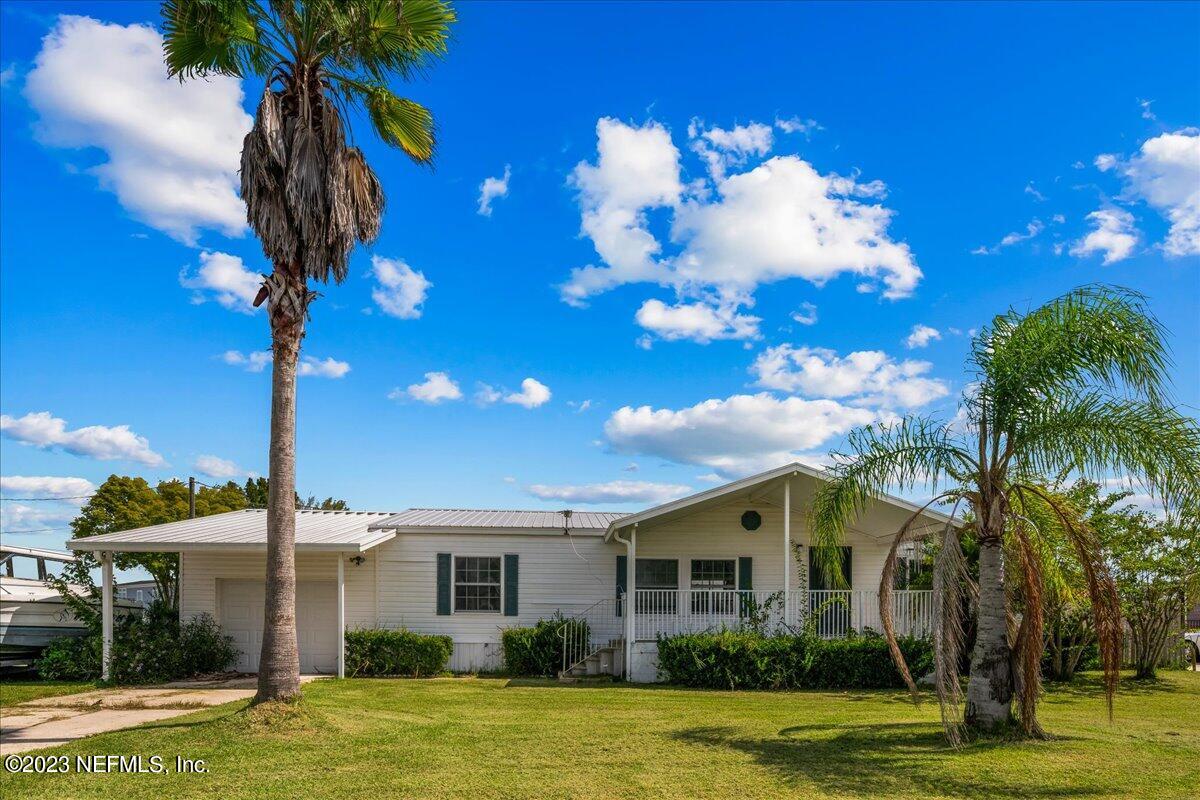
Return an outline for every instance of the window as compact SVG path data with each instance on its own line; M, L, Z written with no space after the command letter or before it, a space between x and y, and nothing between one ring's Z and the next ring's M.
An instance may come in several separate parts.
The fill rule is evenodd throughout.
M454 610L462 612L501 612L501 557L456 556L454 570Z
M678 561L674 559L640 559L636 560L636 587L638 594L637 613L656 613L675 614L677 609L678 581ZM642 590L669 590L642 593Z
M733 594L710 594L710 592L736 589L736 562L732 559L699 559L691 561L691 580L693 613L709 613L732 614L736 607Z

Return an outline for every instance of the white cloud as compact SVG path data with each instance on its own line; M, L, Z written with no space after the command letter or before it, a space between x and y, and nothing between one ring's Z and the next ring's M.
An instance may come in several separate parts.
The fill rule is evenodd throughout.
M773 132L771 127L762 123L752 122L747 125L735 125L731 130L714 127L706 129L702 120L695 119L689 124L688 133L692 150L697 153L706 164L710 175L717 180L723 179L729 167L744 165L751 156L763 156L770 151L773 143Z
M1126 194L1141 199L1164 216L1171 225L1168 234L1161 246L1165 254L1176 257L1200 254L1200 131L1185 129L1152 138L1143 143L1139 153L1127 162L1119 163L1120 172L1126 183Z
M14 418L8 415L0 415L0 431L13 440L42 449L58 449L76 455L103 460L127 460L153 467L164 466L166 462L161 455L152 450L147 439L132 432L127 424L111 427L97 425L68 430L66 421L45 411L27 413L24 417Z
M572 408L578 413L582 413L588 410L592 407L593 403L592 399L586 399L582 401L567 401L567 405Z
M830 399L807 400L796 397L781 399L765 392L753 395L736 395L723 399L712 399L678 410L645 406L619 408L605 423L605 435L616 452L660 457L674 462L711 467L726 476L748 474L756 470L774 467L805 456L806 452L824 445L832 438L880 418L873 410L847 406Z
M915 324L905 341L907 348L912 349L925 347L932 341L942 339L941 333L935 328L922 324Z
M215 229L228 236L241 236L246 229L244 206L238 196L238 173L242 140L253 122L244 109L241 82L234 78L217 76L184 82L168 77L163 61L161 35L149 24L116 25L85 17L63 15L46 37L25 82L24 93L39 116L35 129L37 139L48 146L79 149L96 148L106 152L107 161L89 170L132 216L182 242L194 245L200 228Z
M491 385L481 382L477 382L474 397L475 402L481 406L488 406L500 401L504 394Z
M631 462L621 469L624 471L629 472L635 472L639 470L639 465L635 462Z
M509 182L511 175L511 165L505 164L503 177L487 177L479 186L480 193L477 213L490 218L492 212L492 203L495 199L507 197L509 189Z
M591 239L604 265L575 268L561 290L564 301L580 306L591 296L627 283L648 282L674 288L683 299L715 293L722 303L750 304L753 291L761 284L798 277L819 285L847 272L865 278L863 289L873 292L881 282L885 298L899 298L911 294L922 275L907 244L892 241L887 231L894 213L881 205L867 204L855 198L881 197L887 189L880 181L860 182L856 176L822 175L798 156L779 156L713 183L714 194L693 190L685 200L680 178L680 154L665 127L652 122L638 128L607 118L599 121L597 164L579 163L572 181L579 189L583 234ZM648 228L647 211L658 208L672 209L670 239L679 252L662 258L663 245Z
M1141 118L1151 121L1156 121L1157 119L1151 108L1154 101L1150 100L1145 100L1139 99L1138 104L1141 109Z
M385 314L402 319L416 319L422 315L422 307L433 284L420 272L413 270L403 259L390 259L375 255L372 259L372 273L377 283L372 292L372 298Z
M298 360L297 375L301 377L320 377L336 379L344 377L351 369L350 363L331 358L319 359L313 356L305 355ZM245 353L235 350L229 350L220 355L225 364L242 367L246 372L260 373L273 361L273 353L268 350Z
M775 126L784 132L789 134L794 133L804 134L807 139L813 132L823 130L822 126L812 119L802 119L797 116L793 116L785 119L777 117L775 120Z
M551 397L551 392L549 388L535 379L531 377L523 380L521 384L521 391L508 394L502 398L505 403L520 405L528 409L539 407L549 401Z
M1035 186L1031 180L1027 184L1023 192L1032 196L1037 202L1044 202L1046 198Z
M1113 154L1100 154L1094 159L1094 164L1100 172L1106 172L1114 168L1119 164L1119 160L1117 156Z
M0 87L6 87L14 80L17 74L16 65L15 63L11 63L0 71Z
M49 476L0 476L0 495L11 498L50 499L68 499L81 506L86 496L92 494L96 488L92 482L84 478Z
M1093 224L1093 230L1070 246L1069 253L1074 256L1085 257L1094 253L1104 253L1103 264L1110 264L1123 260L1131 254L1138 241L1138 232L1135 227L1133 215L1120 208L1113 207L1098 210L1087 215L1087 219Z
M980 246L970 252L974 255L993 255L1005 248L1036 237L1045 229L1045 225L1040 220L1035 218L1028 223L1024 232L1011 232L1007 234L994 246Z
M669 306L657 299L649 299L636 311L635 320L640 326L666 340L689 340L702 344L715 340L731 339L738 340L759 338L759 325L761 318L737 313L735 305L727 304L715 307L704 303L680 303Z
M202 454L195 459L193 466L200 473L213 478L221 480L231 479L248 473L232 461L218 457L214 455Z
M6 536L30 532L39 532L49 528L61 528L66 533L67 525L78 513L78 506L71 502L26 504L17 502L7 502L0 504L0 528Z
M405 394L412 399L428 404L439 404L443 402L460 400L463 396L462 392L458 384L445 372L426 372L424 383L410 384L404 392L398 389L389 394L389 398L396 399Z
M800 305L799 309L791 314L791 319L801 325L810 326L816 324L818 320L818 311L816 305L807 301L803 301Z
M542 500L559 500L569 503L589 504L620 503L641 503L655 505L679 498L691 493L691 487L684 485L639 481L616 480L608 482L577 485L552 485L536 484L526 487L528 493Z
M193 302L202 303L211 297L226 309L248 314L255 313L253 302L263 283L263 276L246 268L240 257L221 252L202 251L199 257L200 266L194 275L189 275L186 267L179 272L179 283L185 288L194 290Z
M756 377L756 385L769 389L821 398L849 399L852 405L912 408L924 405L948 394L950 390L943 380L924 377L932 367L931 362L912 360L896 361L881 351L855 351L842 358L834 351L822 348L794 347L790 343L768 348L759 355L749 369Z

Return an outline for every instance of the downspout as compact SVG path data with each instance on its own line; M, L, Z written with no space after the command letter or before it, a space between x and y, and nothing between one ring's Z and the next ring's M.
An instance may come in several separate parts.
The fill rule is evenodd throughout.
M637 524L631 529L630 539L622 539L619 532L614 532L613 538L625 546L627 557L626 593L625 602L625 625L624 666L625 680L631 682L632 672L632 661L633 639L635 629L634 618L635 612L634 592L636 588L636 560L635 539Z

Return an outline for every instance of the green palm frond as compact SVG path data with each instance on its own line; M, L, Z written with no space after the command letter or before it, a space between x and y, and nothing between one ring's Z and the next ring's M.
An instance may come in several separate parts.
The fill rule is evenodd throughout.
M376 131L385 142L402 150L417 163L426 163L432 160L435 147L435 136L432 112L415 102L397 96L383 86L377 86L366 98L367 109Z
M183 79L217 74L241 77L252 74L264 74L272 62L282 58L261 31L254 3L237 0L166 0L162 5L164 36L164 53L169 75Z
M364 73L377 81L383 80L389 72L408 79L421 72L432 60L446 54L450 27L457 19L452 7L440 0L368 0L356 3L346 3L341 0L323 0L314 7L326 9L331 34L327 39L325 53L341 69Z

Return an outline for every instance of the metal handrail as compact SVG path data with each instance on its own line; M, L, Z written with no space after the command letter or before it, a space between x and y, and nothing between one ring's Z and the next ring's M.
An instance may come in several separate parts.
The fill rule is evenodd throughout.
M604 646L600 644L607 629L615 625L617 632L621 630L621 621L617 614L618 605L624 598L623 594L616 598L605 598L570 616L564 616L558 631L562 646L562 667L560 675L565 674L571 669L580 664ZM609 644L619 637L609 637Z

